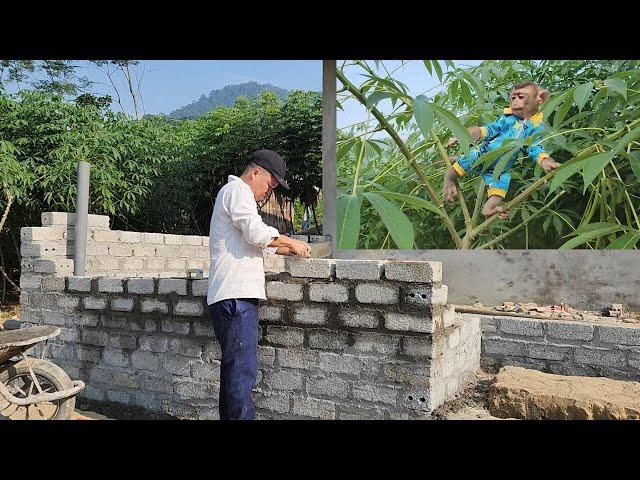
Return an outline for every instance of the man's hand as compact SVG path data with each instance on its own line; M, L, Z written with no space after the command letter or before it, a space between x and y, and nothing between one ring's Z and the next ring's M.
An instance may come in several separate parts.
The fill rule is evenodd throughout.
M310 250L310 246L306 242L293 239L291 239L291 243L289 246L290 252L291 250L292 255L296 256L305 257L311 257Z
M454 145L458 142L457 138L453 137L446 143L445 148L449 148Z
M540 163L541 168L542 167L545 172L548 172L554 170L560 166L560 164L554 161L551 157L546 157L548 158L544 158Z

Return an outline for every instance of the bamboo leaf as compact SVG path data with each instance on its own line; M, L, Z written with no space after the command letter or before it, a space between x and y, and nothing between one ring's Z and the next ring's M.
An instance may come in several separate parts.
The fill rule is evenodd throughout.
M623 96L626 101L627 99L627 84L623 79L619 78L609 78L604 81L604 84L610 89L619 94Z
M636 178L636 181L640 181L640 151L634 151L629 153L628 159L632 170Z
M630 143L640 137L640 125L639 125L622 137L616 144L614 150L614 154L620 153L627 148Z
M548 195L554 191L566 181L570 177L581 170L583 166L584 160L573 162L568 162L560 166L556 171L557 172L550 183Z
M401 249L412 249L414 241L414 230L410 220L402 210L394 203L373 192L367 192L363 194L376 210L380 216L388 231L396 245Z
M640 231L632 231L624 234L616 239L607 246L607 249L611 250L618 249L633 249L640 239Z
M404 202L413 207L419 209L425 209L442 216L442 211L431 202L424 199L420 197L393 192L384 191L380 191L375 193L377 193L389 199Z
M586 159L584 162L583 172L584 184L583 195L591 183L612 159L614 155L613 152L606 152L594 155Z
M591 95L593 87L593 82L587 82L587 83L577 86L574 93L574 98L575 102L579 109L581 111Z
M462 123L457 117L447 110L433 104L431 104L439 120L446 124L458 141L458 143L464 152L468 153L470 146L473 142L469 133Z
M417 96L414 101L413 111L415 120L425 139L430 138L430 131L434 122L434 112L432 106L424 95Z
M433 69L432 71L431 61L429 60L423 60L423 62L428 71L430 75L433 75Z
M607 235L623 230L627 228L621 225L609 225L611 226L604 227L597 229L592 230L577 236L577 237L570 240L561 246L558 248L562 250L572 249L583 244L596 239L599 237Z
M440 82L442 82L442 69L440 65L438 60L432 60L432 64Z
M371 107L375 107L380 101L384 99L390 98L394 95L392 93L383 91L374 91L366 100L368 106Z
M357 244L360 230L360 212L363 199L361 195L346 195L337 199L337 229L338 249L355 249Z

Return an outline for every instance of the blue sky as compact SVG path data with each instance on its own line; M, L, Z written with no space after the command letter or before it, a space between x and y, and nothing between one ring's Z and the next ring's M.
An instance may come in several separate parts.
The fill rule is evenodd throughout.
M213 90L220 89L228 85L255 81L259 83L268 83L288 90L297 89L322 91L322 60L273 60L146 60L140 62L139 72L143 72L141 86L144 108L143 113L151 114L168 113L197 99ZM87 61L76 61L80 67L77 71L79 76L86 76L97 83L90 89L91 93L115 96L106 76ZM125 109L130 115L134 112L132 103L127 97L124 83L115 83L121 93ZM119 105L114 102L112 108L117 111L121 110Z
M431 77L422 60L405 61L405 65L399 60L381 60L392 77L406 84L410 95L413 97L423 94L430 96L438 92L440 83L435 74ZM344 111L337 110L337 128L340 129L362 121L372 118L371 125L375 125L376 121L373 117L369 117L366 109L356 99L350 99L342 103ZM344 69L348 79L357 86L361 84L367 79L358 73L364 73L360 67L355 66ZM377 106L384 114L392 113L391 101L387 99L379 102ZM483 60L452 60L458 66L476 66ZM387 76L382 64L376 71L380 76ZM383 137L387 134L383 132L379 132L374 138ZM440 60L443 72L447 70L446 64ZM374 62L367 60L367 64L375 69ZM343 88L341 82L337 79L337 89ZM344 60L338 60L337 65L341 65Z

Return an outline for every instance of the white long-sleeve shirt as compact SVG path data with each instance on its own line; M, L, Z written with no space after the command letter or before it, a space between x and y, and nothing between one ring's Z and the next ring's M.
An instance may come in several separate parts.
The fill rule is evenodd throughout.
M278 249L266 246L280 235L277 229L264 224L258 212L257 205L250 187L237 176L229 175L227 184L223 186L217 195L211 220L209 237L211 262L210 268L207 301L209 305L225 299L251 298L266 299L265 290L265 276L262 250L266 248L273 253Z

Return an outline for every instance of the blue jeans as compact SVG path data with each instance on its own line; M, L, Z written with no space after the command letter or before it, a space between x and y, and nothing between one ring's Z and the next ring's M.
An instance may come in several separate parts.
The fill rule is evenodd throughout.
M214 332L220 344L222 353L220 375L219 411L221 420L255 420L255 413L252 396L252 390L256 383L257 365L257 349L258 299L227 299L215 303L208 306L213 318Z

